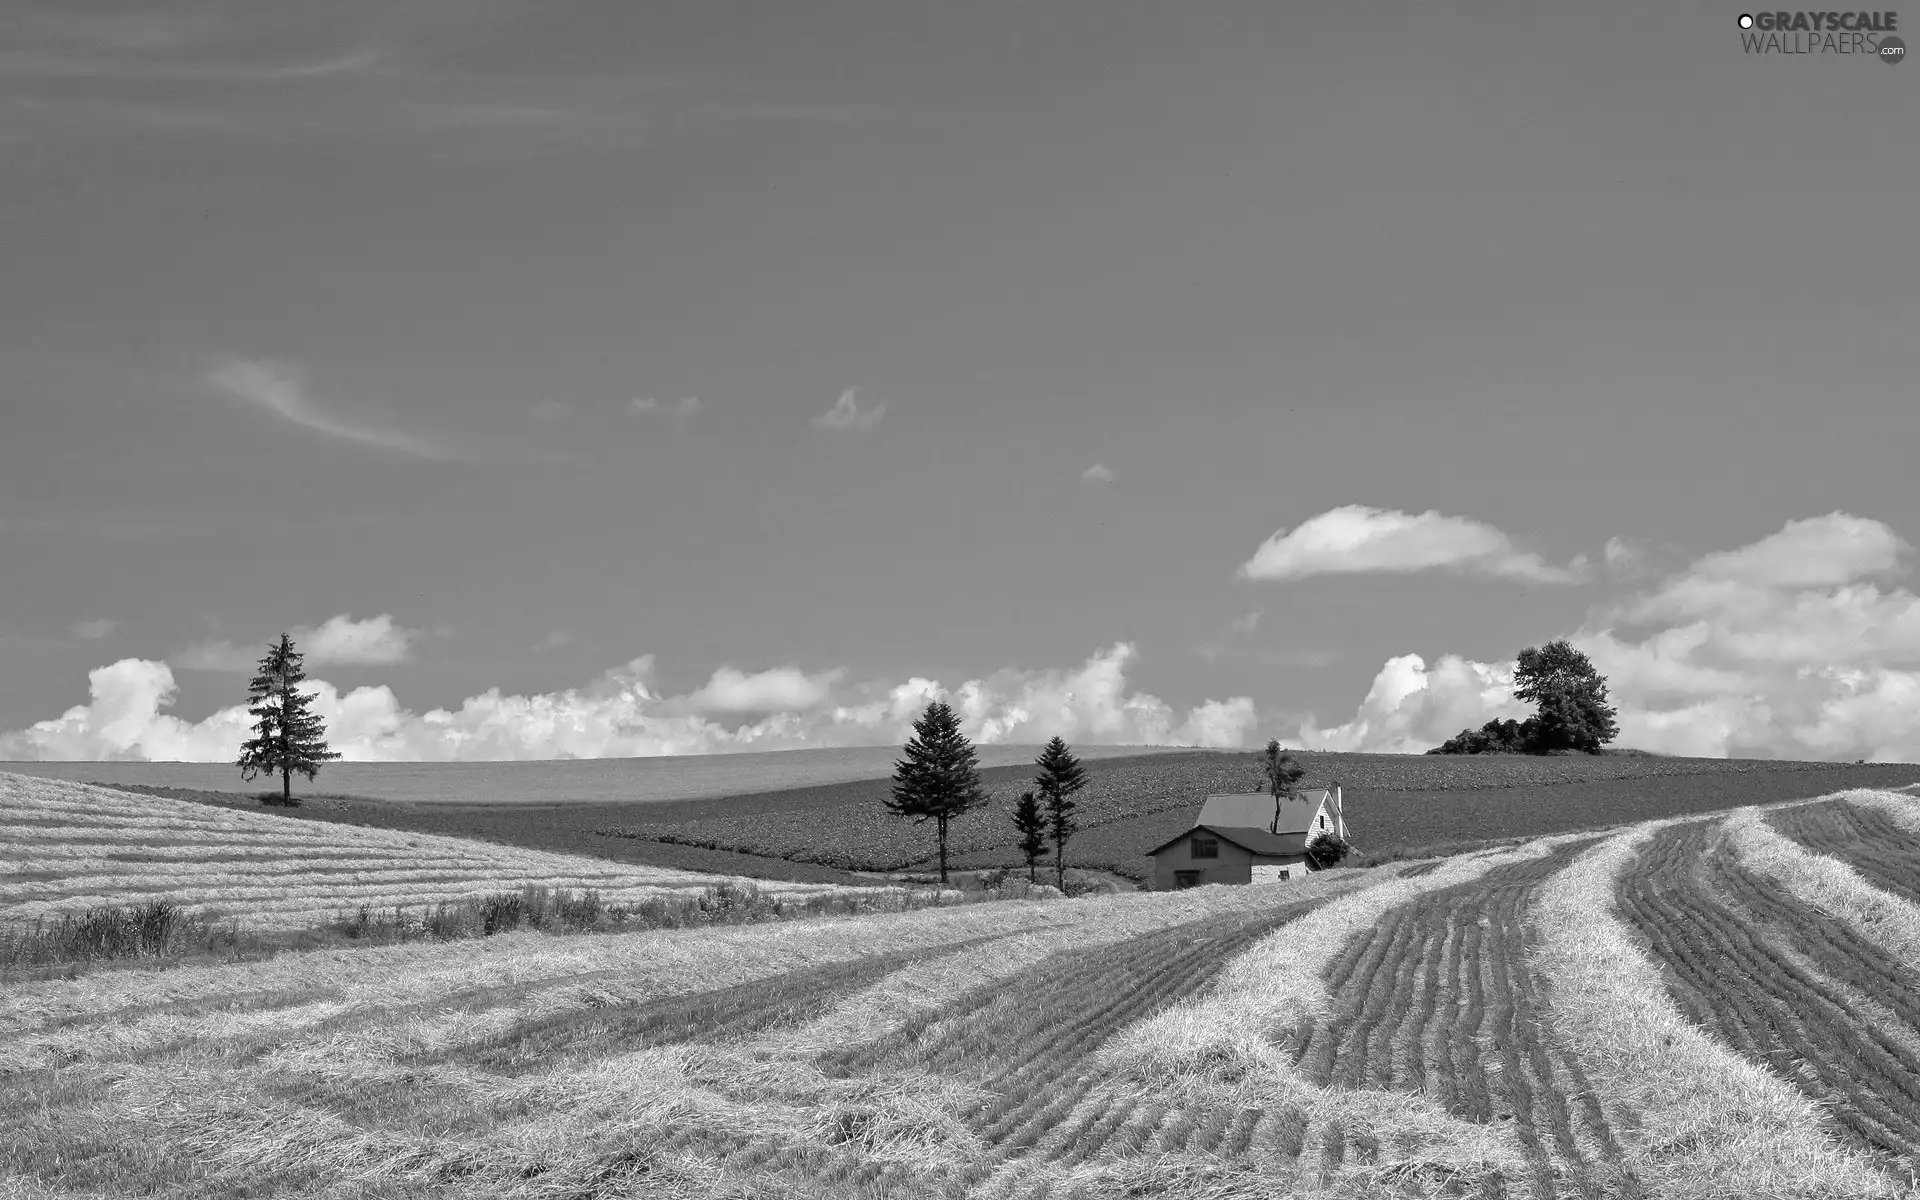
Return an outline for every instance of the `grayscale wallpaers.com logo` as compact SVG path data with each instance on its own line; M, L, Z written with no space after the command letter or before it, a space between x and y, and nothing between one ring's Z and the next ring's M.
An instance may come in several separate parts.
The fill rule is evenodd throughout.
M1906 43L1897 35L1897 12L1792 12L1778 11L1739 15L1738 21L1744 50L1750 54L1835 54L1869 56L1890 63L1905 61Z

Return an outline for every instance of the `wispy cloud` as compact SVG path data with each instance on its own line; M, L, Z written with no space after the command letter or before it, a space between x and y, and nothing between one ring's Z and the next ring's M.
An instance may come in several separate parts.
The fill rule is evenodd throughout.
M308 665L388 665L408 660L412 643L422 631L400 627L389 613L358 621L349 614L338 614L316 627L298 627L287 631ZM191 670L225 672L251 669L263 655L268 639L263 638L257 646L240 646L226 639L197 642L170 659L171 665Z
M106 638L119 626L116 620L103 618L75 622L68 628L74 637L84 640L98 640Z
M1586 560L1580 556L1563 568L1548 563L1536 554L1518 549L1506 533L1484 522L1429 511L1416 514L1349 504L1312 517L1294 529L1275 532L1238 571L1241 578L1276 581L1296 580L1326 574L1409 573L1439 568L1529 582L1565 584L1584 581L1590 574Z
M571 406L562 401L546 400L529 407L529 414L537 419L551 421L563 419L573 414Z
M567 630L555 630L545 635L530 647L535 652L545 652L563 648L576 642L578 637Z
M862 431L870 429L879 422L886 410L885 404L875 405L863 412L856 403L856 389L848 388L828 411L813 417L812 422L816 428L841 431Z
M628 407L632 411L638 413L663 413L687 416L699 413L703 407L701 401L696 397L686 397L676 402L664 405L652 398L637 398L631 401Z
M221 361L209 370L206 382L216 390L294 424L331 437L425 459L447 459L453 455L443 446L415 435L358 423L322 410L307 396L304 382L298 372L288 365L262 360L230 359Z
M1093 483L1111 483L1117 479L1117 472L1102 463L1097 462L1085 470L1082 475L1082 481Z

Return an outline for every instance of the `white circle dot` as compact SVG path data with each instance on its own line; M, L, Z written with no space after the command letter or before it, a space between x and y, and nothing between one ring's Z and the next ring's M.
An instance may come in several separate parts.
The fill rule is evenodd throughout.
M1752 16L1743 14L1739 17L1738 22L1739 26L1743 29L1747 29L1752 27L1754 23Z

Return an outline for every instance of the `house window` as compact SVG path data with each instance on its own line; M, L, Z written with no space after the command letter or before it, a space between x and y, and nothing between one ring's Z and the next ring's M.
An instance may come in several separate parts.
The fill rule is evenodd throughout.
M1281 868L1278 873L1278 878L1281 882L1290 880L1290 870L1287 868Z
M1174 876L1174 884L1176 889L1185 889L1194 887L1199 884L1201 872L1196 870L1188 870L1184 871L1175 871Z
M1216 838L1195 836L1192 840L1191 849L1191 857L1196 859L1203 858L1218 858L1218 842Z
M1323 813L1319 818L1319 827L1324 830L1327 826L1327 818Z

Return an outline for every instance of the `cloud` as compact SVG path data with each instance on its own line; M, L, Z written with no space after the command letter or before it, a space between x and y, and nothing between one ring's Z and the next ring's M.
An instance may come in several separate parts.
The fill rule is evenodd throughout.
M358 424L323 411L307 397L303 380L291 366L258 360L231 359L219 363L207 374L207 383L216 390L307 429L333 437L423 459L444 459L452 456L444 447L410 434Z
M788 666L751 673L721 666L701 688L681 696L664 695L653 685L653 657L638 657L579 688L534 695L504 695L494 688L447 710L408 711L385 685L341 693L328 681L309 682L332 746L352 761L453 761L642 756L902 743L928 700L945 699L959 711L963 730L978 743L1038 743L1055 734L1085 744L1187 744L1228 747L1245 745L1257 721L1251 698L1210 699L1180 715L1158 698L1131 688L1124 675L1137 653L1122 642L1095 653L1076 668L1039 670L1008 669L951 687L927 678L849 683L838 670L809 674ZM167 713L178 690L167 663L128 658L90 672L90 701L26 729L0 735L0 759L163 759L230 762L250 723L244 706L238 704L191 723Z
M1299 743L1309 749L1387 753L1423 753L1469 725L1476 727L1494 718L1525 717L1532 709L1512 699L1512 665L1476 663L1453 655L1443 657L1430 671L1420 654L1406 654L1390 659L1381 669L1351 720L1332 727L1318 727L1307 721L1299 727Z
M792 666L773 668L749 675L729 666L721 666L714 671L708 683L689 697L690 707L702 711L730 713L804 711L816 708L828 700L832 686L843 676L844 671L834 670L811 676Z
M1899 572L1908 545L1883 523L1842 513L1788 522L1780 531L1735 550L1705 554L1636 597L1595 609L1568 638L1608 677L1621 731L1617 744L1689 756L1920 762L1920 595L1884 577ZM1333 727L1303 726L1306 744L1343 750L1428 749L1463 728L1528 712L1508 695L1511 664L1479 663L1448 656L1430 673L1418 655L1403 655L1385 664L1353 719Z
M346 614L335 615L317 627L296 627L287 631L309 667L336 665L387 665L405 661L421 631L398 626L392 616L385 614L359 621ZM263 638L257 646L239 646L227 639L197 642L171 659L172 665L190 670L211 671L250 671L264 654L268 642L278 638Z
M572 407L565 402L554 400L546 400L531 406L528 411L530 416L540 420L553 421L564 419L572 414Z
M662 405L656 400L649 398L637 398L630 402L629 408L636 413L665 413L688 416L699 413L703 407L701 401L695 397L686 397L670 405Z
M1083 472L1082 480L1091 483L1109 483L1117 480L1117 473L1102 463L1097 462Z
M1539 583L1574 583L1587 577L1585 559L1576 559L1565 568L1552 566L1534 554L1517 549L1507 534L1488 524L1431 510L1419 515L1349 504L1312 517L1294 529L1275 532L1238 571L1238 577L1257 580L1294 580L1335 573L1407 573L1440 568Z
M118 622L112 619L94 619L75 622L68 628L74 637L84 640L100 640L110 635L118 626Z
M811 419L815 428L846 431L863 431L871 428L879 422L886 410L884 404L876 405L863 412L856 406L856 389L848 388L830 410Z

